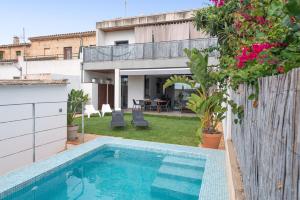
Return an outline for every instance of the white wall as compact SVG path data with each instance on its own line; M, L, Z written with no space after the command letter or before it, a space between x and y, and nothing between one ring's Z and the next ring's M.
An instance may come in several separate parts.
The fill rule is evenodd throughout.
M57 74L70 75L75 76L79 76L81 75L80 64L81 60L79 59L75 59L71 60L59 60L39 61L33 61L27 62L27 73L30 74L46 73ZM25 62L21 64L24 69L24 74L26 70L26 64Z
M144 99L144 76L128 76L128 108L132 108L133 106L133 99L139 100Z
M110 32L104 32L100 30L97 30L97 46L115 45L115 41L119 41L128 40L129 42L129 44L135 43L135 34L133 29L131 30L126 30Z
M9 122L7 123L0 123L0 175L33 162L33 108L32 104L21 105L0 106L0 122ZM62 102L60 103L37 103L35 107L35 116L36 114L35 127L36 132L35 139L36 161L44 159L65 149L67 134L66 122L67 102ZM24 86L17 85L15 86L0 86L0 105L29 103L38 102L52 102L67 101L67 85L22 85Z
M23 75L26 75L26 73L31 75L40 74L51 74L51 78L55 80L56 79L68 79L70 84L68 86L68 92L72 89L79 89L82 87L80 86L81 80L81 68L80 64L81 60L77 59L73 59L75 60L60 60L38 61L32 61L25 63L27 62L20 61L19 65L22 66L23 70ZM13 79L14 76L20 76L20 72L12 65L0 65L0 79Z
M20 75L20 71L15 67L16 65L16 63L14 67L14 65L0 65L0 79L13 79L13 77L19 77Z
M97 79L95 80L99 83L101 83L101 79L105 84L105 80L110 79L114 82L114 75L113 71L112 73L101 73L100 71L98 72L85 70L84 73L84 83L88 83L92 82L92 79Z
M93 105L95 109L99 109L98 106L98 84L92 83L82 83L82 88L89 97L89 101L88 103Z

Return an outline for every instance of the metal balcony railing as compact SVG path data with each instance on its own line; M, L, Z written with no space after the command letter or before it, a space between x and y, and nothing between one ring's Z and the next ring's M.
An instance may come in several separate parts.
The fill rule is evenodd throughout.
M171 58L185 57L184 49L190 49L195 48L201 50L211 47L217 47L217 38L200 38L202 39L181 40L177 41L173 41L150 43L141 43L125 45L113 46L105 46L91 47L87 47L83 49L83 60L85 63L94 62L115 61L126 60L156 59Z
M26 62L27 61L36 61L53 60L66 60L79 59L79 53L72 53L72 55L68 56L63 55L65 54L57 54L45 55L41 55L27 56L24 58Z

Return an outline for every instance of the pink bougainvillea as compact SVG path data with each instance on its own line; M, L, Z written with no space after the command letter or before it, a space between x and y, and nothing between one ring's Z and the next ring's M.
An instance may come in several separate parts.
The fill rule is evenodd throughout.
M244 68L246 62L248 61L252 61L257 59L258 57L259 59L259 54L263 51L267 49L269 49L273 47L273 45L267 42L265 43L256 43L252 44L251 48L245 47L242 48L242 54L236 57L238 61L237 66L239 69ZM260 62L262 62L261 60Z
M285 71L283 66L278 66L277 68L277 72L280 73L284 73Z
M221 7L225 4L225 0L212 0L210 1L214 3L216 7Z
M256 22L260 24L261 25L263 25L267 23L268 22L264 17L260 16L256 16Z
M246 21L248 21L252 20L252 16L246 13L241 13L241 17L242 15Z
M248 47L243 47L242 50L242 54L238 56L237 57L237 62L238 60L237 67L240 69L244 68L246 62L249 61L257 60L260 64L262 64L264 59L268 56L266 55L261 55L259 54L265 50L275 47L284 47L288 45L286 43L276 42L271 44L271 43L266 42L264 43L256 43L252 44L250 48ZM276 64L278 63L277 60L268 60L268 64Z

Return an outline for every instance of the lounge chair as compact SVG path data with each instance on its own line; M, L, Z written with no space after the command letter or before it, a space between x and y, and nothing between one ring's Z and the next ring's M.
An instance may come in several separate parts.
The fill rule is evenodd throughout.
M133 116L132 123L135 127L148 127L149 125L148 120L147 122L144 118L143 112L140 110L133 110L132 113L132 118Z
M112 113L111 128L121 127L125 127L126 125L124 118L123 112L119 111L113 111Z
M95 109L93 106L94 105L85 105L84 115L85 114L89 115L88 116L89 119L90 117L90 115L93 114L99 114L99 117L101 117L101 115L100 111Z

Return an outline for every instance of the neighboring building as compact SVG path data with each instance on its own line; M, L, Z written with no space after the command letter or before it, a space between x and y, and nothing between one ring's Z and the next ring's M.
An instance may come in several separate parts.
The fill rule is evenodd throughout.
M19 38L14 36L13 40L13 44L4 45L0 45L0 61L17 61L17 56L24 56L26 61L39 60L76 59L79 59L79 52L81 46L96 46L96 31L88 31L86 32L82 32L62 34L44 36L30 37L29 39L30 43L20 43Z
M29 49L29 54L24 58L29 61L32 60L41 60L64 59L79 59L80 46L96 46L96 31L87 31L89 32L84 32L72 33L52 35L46 36L30 37L31 45Z
M0 60L0 79L14 79L20 77L21 75L29 79L69 79L68 90L81 88L81 60L79 57L80 46L96 46L96 31L87 31L89 32L84 32L61 34L45 36L33 37L29 38L31 43L17 45L18 41L15 37L15 44L11 45L4 45L0 46L0 52L3 51L4 59ZM17 64L17 56L8 56L14 52L21 50L21 57L19 57L19 61ZM25 55L23 58L23 48L25 44Z
M176 12L153 15L114 19L96 23L97 39L97 47L92 47L84 48L83 55L83 77L84 83L90 83L89 92L94 106L101 108L102 104L108 103L116 109L133 107L133 99L140 100L145 99L162 98L169 99L174 108L181 101L184 96L191 92L189 88L179 84L164 91L163 86L164 82L172 75L177 74L182 74L190 75L191 73L186 65L187 59L184 53L185 48L189 49L194 48L203 49L217 44L217 40L209 37L201 32L197 31L193 23L194 11L184 11L180 12ZM214 57L210 57L210 62L218 63Z
M28 55L28 50L30 47L30 43L20 43L19 39L18 37L14 37L13 40L13 44L1 45L0 46L0 63L1 61L12 62L17 62L18 55L19 56L24 56L24 52L25 52L25 56Z

